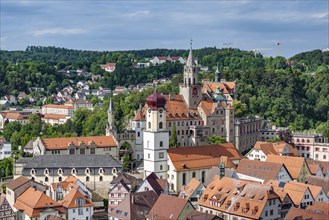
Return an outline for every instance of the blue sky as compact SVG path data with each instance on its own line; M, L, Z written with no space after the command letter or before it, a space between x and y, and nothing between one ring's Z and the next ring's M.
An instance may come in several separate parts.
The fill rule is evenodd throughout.
M329 47L329 5L328 0L238 0L224 1L220 0L204 1L176 1L172 0L162 1L151 0L143 1L136 0L132 1L68 0L64 1L38 0L1 0L1 50L23 50L30 45L53 46L75 49L108 51L123 50L161 48L188 49L190 40L193 39L193 48L211 47L216 46L217 48L229 46L246 50L251 50L257 48L267 56L282 55L288 57L300 52L316 49L324 49ZM280 41L279 47L275 44Z

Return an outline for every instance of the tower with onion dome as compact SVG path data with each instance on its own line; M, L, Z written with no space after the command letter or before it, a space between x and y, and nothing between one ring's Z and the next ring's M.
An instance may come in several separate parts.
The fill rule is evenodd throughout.
M153 172L161 179L167 178L167 150L169 147L169 133L166 127L166 111L165 106L166 102L166 98L155 91L146 99L147 106L146 117L146 128L143 133L144 138L143 142L144 160L144 165L145 177Z

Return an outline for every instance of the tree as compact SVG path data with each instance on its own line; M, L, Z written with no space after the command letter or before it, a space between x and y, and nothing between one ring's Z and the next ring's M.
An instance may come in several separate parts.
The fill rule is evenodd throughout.
M5 126L3 134L4 134L4 138L9 141L10 141L11 137L15 131L19 132L21 128L21 124L17 121L16 121L8 123L6 126Z
M129 155L127 152L123 157L123 166L124 170L129 170Z
M214 135L213 136L209 136L207 142L209 142L207 143L211 145L214 144L219 144L228 143L225 138L220 136Z
M276 137L266 140L266 142L275 143L275 142L279 142L280 140L280 138L279 137Z
M280 140L285 142L293 146L294 146L294 145L292 137L292 132L289 130L280 130L279 129L278 134Z
M171 133L171 135L169 143L170 148L175 148L177 145L177 135L176 128L175 124L172 128Z

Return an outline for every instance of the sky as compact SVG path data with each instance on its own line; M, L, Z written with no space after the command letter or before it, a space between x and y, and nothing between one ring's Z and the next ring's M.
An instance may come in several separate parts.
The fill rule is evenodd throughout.
M162 48L175 49L189 49L191 38L193 42L193 48L216 47L232 47L250 51L256 49L265 56L281 56L290 57L298 53L311 50L329 48L329 0L214 0L210 1L160 0L133 0L129 1L121 0L55 0L1 0L0 11L0 46L1 50L25 50L27 46L35 45L40 46L53 46L74 49L102 51L111 51Z

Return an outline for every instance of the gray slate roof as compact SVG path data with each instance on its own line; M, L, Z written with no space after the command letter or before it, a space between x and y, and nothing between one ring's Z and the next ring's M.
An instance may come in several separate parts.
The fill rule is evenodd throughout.
M83 168L90 167L88 168L100 167L107 168L111 167L122 168L122 165L110 155L41 155L39 156L35 156L29 160L27 162L24 168L73 168L71 167L79 168Z

